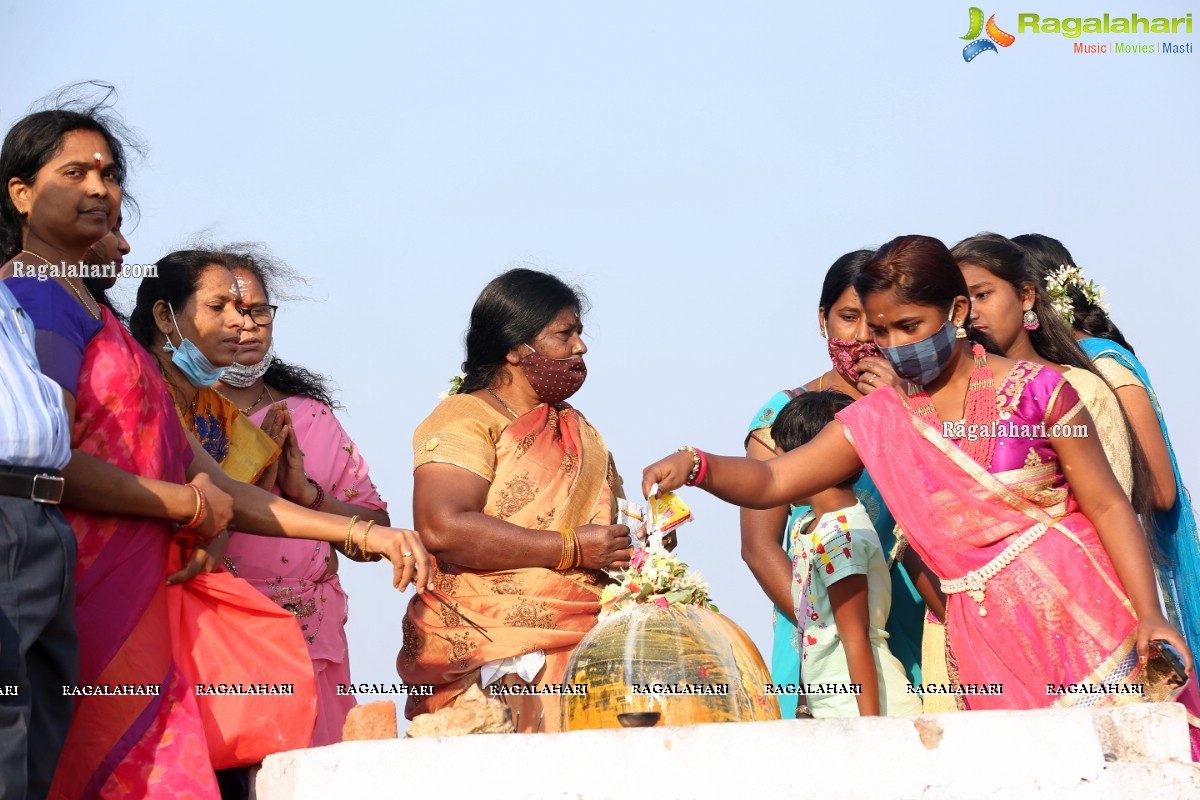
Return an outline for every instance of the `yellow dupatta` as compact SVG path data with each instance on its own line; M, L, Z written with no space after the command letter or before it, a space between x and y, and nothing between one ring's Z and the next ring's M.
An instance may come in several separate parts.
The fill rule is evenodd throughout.
M186 429L194 434L206 451L219 463L226 474L241 482L254 484L279 457L282 449L261 428L254 424L230 401L210 387L199 388L193 409L187 412L179 412L180 419ZM175 388L168 383L177 411L179 404Z

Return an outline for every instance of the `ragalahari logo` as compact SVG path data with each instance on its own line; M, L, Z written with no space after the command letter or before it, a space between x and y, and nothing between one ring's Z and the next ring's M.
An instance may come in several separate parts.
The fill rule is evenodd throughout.
M965 61L969 62L982 53L987 51L998 52L997 47L1009 47L1015 40L1015 36L1000 29L996 24L994 14L988 18L985 26L983 11L977 7L970 7L969 12L970 21L968 33L960 38L971 41L963 48L963 57ZM979 36L986 31L986 38Z

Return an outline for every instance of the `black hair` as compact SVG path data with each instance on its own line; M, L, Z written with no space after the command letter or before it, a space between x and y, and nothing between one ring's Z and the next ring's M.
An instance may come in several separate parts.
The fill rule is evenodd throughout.
M794 397L781 409L771 427L771 436L781 452L787 452L803 445L815 438L829 423L833 422L837 412L849 406L854 400L847 395L835 390L805 391ZM861 469L845 481L837 485L840 489L851 487L863 473Z
M506 356L513 348L534 338L565 308L577 309L581 316L586 309L586 298L579 289L571 287L552 274L524 268L516 268L503 273L488 283L474 304L470 318L470 326L465 336L466 359L461 366L465 376L458 392L464 394L491 387L506 363Z
M200 277L207 268L214 266L230 269L230 262L225 254L210 250L182 250L171 253L156 261L157 275L144 277L138 288L135 306L129 320L130 334L146 349L152 352L158 330L153 313L154 304L161 300L168 303L177 312L191 298L198 288Z
M128 320L127 316L116 308L108 294L110 286L106 279L97 277L86 277L82 279L87 290L99 304L105 306L121 322L127 324Z
M236 242L221 248L227 258L230 269L242 269L254 275L261 283L267 299L291 299L277 291L282 283L307 282L289 266L272 255L263 244L255 242ZM299 366L284 361L276 355L263 376L264 382L288 395L306 397L322 403L331 408L342 408L341 404L335 400L329 380L324 376Z
M989 352L999 355L1003 355L990 336L975 329L971 321L969 291L961 271L943 242L933 237L918 235L899 236L880 247L863 267L854 282L855 288L863 299L874 293L893 291L900 303L936 307L949 314L956 297L960 296L968 300L968 312L962 325L971 340L980 344Z
M1034 291L1033 311L1040 322L1037 330L1027 331L1033 347L1040 357L1052 363L1084 369L1100 376L1091 361L1077 343L1071 330L1056 312L1045 290L1044 281L1038 281L1028 267L1025 251L1007 238L994 233L984 232L959 242L951 250L951 254L960 265L969 264L979 267L1011 285L1019 297L1024 287L1031 286Z
M1059 240L1040 234L1024 234L1011 239L1027 253L1029 267L1041 287L1045 288L1046 278L1061 267L1074 265L1075 261L1068 250ZM1074 329L1091 336L1103 338L1114 341L1133 353L1134 349L1102 308L1089 302L1080 288L1071 286L1066 294L1072 305Z
M27 184L33 184L40 169L60 151L66 134L76 131L90 131L100 134L105 140L112 155L116 182L122 189L122 205L136 212L136 202L127 190L128 165L128 151L141 153L141 145L110 109L110 101L115 97L115 88L108 84L92 81L67 86L41 104L48 107L29 114L14 124L5 137L0 156L0 254L0 261L8 260L20 252L23 244L23 218L14 205L7 189L10 179L17 178ZM98 99L90 96L96 89L104 94Z
M1040 291L1044 291L1046 277L1061 267L1074 265L1074 260L1067 248L1057 239L1039 234L1025 234L1014 237L1011 241L1025 252L1029 270L1037 282ZM1130 434L1133 487L1131 501L1135 511L1147 522L1154 520L1153 487L1149 461L1129 422L1122 405L1120 411ZM1071 287L1068 294L1074 310L1074 328L1089 334L1112 340L1132 351L1122 335L1103 310L1088 303L1079 287ZM1088 369L1107 383L1089 358ZM1094 324L1099 330L1083 329L1080 322ZM1056 321L1066 325L1056 311L1051 311ZM1154 537L1148 537L1149 547L1155 548Z
M837 259L828 270L824 279L820 295L819 307L824 309L824 317L827 322L837 300L846 289L853 287L855 280L863 267L870 259L873 254L872 250L857 250L845 254Z

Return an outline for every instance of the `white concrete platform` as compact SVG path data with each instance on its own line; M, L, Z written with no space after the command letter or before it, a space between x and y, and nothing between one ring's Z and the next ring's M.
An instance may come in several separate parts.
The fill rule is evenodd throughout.
M1027 797L1097 799L1197 800L1200 796L1200 766L1192 765L1184 709L1173 702L1097 710L1010 711L972 712L904 718L786 721L528 735L484 735L438 739L354 742L269 756L257 775L258 800L331 800L335 798L403 798L411 796L497 800L540 798L585 798L597 800L660 800L762 796L766 798L947 798L1012 800Z

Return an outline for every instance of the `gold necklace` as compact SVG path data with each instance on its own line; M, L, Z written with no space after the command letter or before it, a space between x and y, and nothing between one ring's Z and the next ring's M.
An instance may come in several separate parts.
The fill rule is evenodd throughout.
M258 405L262 402L263 398L267 396L268 392L267 386L264 381L262 391L255 401L250 405L244 408L238 408L238 412L248 417ZM214 391L224 399L231 403L235 402L223 393L214 387Z
M486 391L515 419L520 416L498 395L491 389L487 387Z
M84 289L88 294L92 301L91 307L82 294L69 277L64 277L63 279L69 288L70 287L86 310L93 319L99 320L101 316L99 304L85 284ZM28 254L43 261L45 265L53 268L57 266L45 257L32 251L23 248L20 252ZM96 310L92 310L93 305Z

